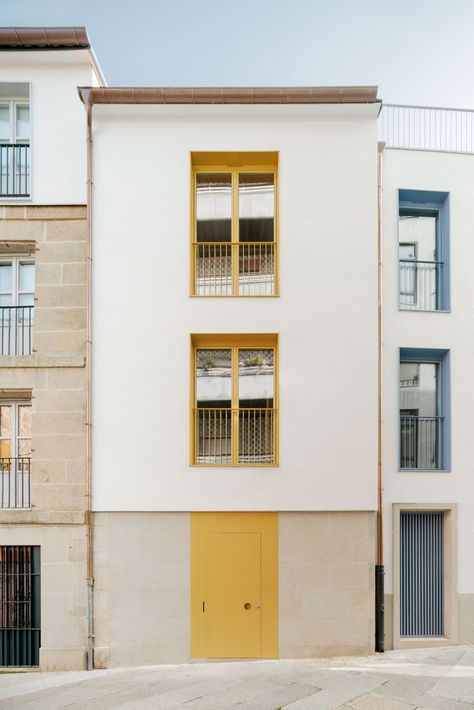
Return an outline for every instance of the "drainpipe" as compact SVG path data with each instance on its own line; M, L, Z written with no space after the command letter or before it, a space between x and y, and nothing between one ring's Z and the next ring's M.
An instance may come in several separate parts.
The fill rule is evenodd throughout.
M383 344L383 297L382 286L383 266L382 243L382 156L385 143L379 142L377 148L377 519L377 532L375 578L375 652L384 652L385 621L384 608L384 567L383 544L383 500L382 457L382 429L383 423L382 418L383 414L382 410Z
M87 543L87 669L92 670L94 666L93 651L94 646L93 605L94 574L93 559L93 516L91 508L92 438L92 184L92 102L88 93L86 105L87 125L87 250L87 305L86 328L86 474L85 509L85 519Z

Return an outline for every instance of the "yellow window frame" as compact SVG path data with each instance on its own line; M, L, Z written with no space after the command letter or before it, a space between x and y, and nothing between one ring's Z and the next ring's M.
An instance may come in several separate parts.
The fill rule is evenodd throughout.
M198 467L277 467L279 463L279 379L278 334L270 334L191 334L190 381L190 465ZM231 409L231 463L196 463L196 414L197 409L196 390L196 354L199 349L226 350L231 350ZM273 412L273 463L239 463L239 394L239 362L238 353L240 349L266 349L273 350L274 373L273 378L274 388L273 407L267 410Z
M246 298L252 297L261 298L273 298L279 296L279 197L278 174L278 152L192 152L191 157L191 206L190 213L191 217L190 234L190 296L209 298L233 297ZM229 245L232 251L232 292L228 294L196 294L196 272L194 250L197 243L196 196L196 177L198 173L226 173L231 175L232 195L231 220L231 241ZM275 195L274 204L274 240L267 244L273 244L275 269L274 294L243 294L239 293L238 275L239 271L239 245L243 244L239 239L239 173L264 173L273 174Z

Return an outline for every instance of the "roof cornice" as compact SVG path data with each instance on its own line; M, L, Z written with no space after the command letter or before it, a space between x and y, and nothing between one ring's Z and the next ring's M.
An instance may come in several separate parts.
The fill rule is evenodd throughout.
M23 51L85 49L90 49L91 47L89 39L85 27L0 27L0 51Z
M378 86L341 86L339 87L290 87L236 88L229 87L213 88L157 88L109 87L105 88L85 87L78 88L81 100L87 105L100 104L344 104L381 103L377 98Z

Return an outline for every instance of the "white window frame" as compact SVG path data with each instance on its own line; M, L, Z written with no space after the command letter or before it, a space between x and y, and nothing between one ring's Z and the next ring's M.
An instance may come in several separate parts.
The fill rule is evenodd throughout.
M19 444L20 441L31 441L32 437L32 432L30 432L30 436L19 436L19 408L23 406L28 406L31 410L32 403L30 399L20 400L12 399L0 400L0 407L11 406L11 433L10 437L0 436L0 442L6 441L10 441L11 443L10 457L0 457L1 458L9 458L13 459L22 458L31 458L31 451L29 455L20 455L19 450L20 449Z
M8 138L0 138L0 143L5 144L5 143L12 144L24 144L30 145L31 141L31 110L30 101L23 98L11 98L7 99L0 99L0 106L9 106L9 122L10 130ZM17 117L17 107L28 107L30 112L29 121L30 130L28 138L17 137L16 133Z
M35 291L20 291L19 287L20 283L20 265L32 265L36 267L35 259L33 257L26 255L18 255L6 256L7 255L0 257L0 265L7 265L11 264L12 268L12 286L11 291L12 299L11 306L20 306L19 300L19 296L32 293L34 302ZM8 293L0 291L0 296L8 295L6 294ZM36 276L36 268L35 269L35 278ZM36 277L35 279L35 286L36 284Z
M21 82L28 85L28 96L7 96L0 98L0 105L9 105L9 119L10 131L9 138L0 138L0 145L26 145L30 147L29 152L29 161L28 166L29 170L28 183L28 195L15 196L11 195L0 196L0 203L12 202L15 203L31 203L33 198L33 171L32 138L33 125L32 120L32 103L31 99L32 93L32 89L31 82ZM29 138L16 138L16 106L29 106ZM5 86L10 82L0 82Z

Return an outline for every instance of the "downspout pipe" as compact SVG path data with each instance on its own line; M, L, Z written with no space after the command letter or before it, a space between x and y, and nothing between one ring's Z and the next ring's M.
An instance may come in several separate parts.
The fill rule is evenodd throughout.
M87 669L92 670L94 666L94 616L93 609L94 595L93 532L93 519L91 494L92 490L92 202L93 190L92 167L92 102L88 96L85 104L87 120L87 136L86 140L87 150L87 255L86 259L87 269L87 304L86 327L86 456L85 517L87 549Z
M383 470L382 466L383 460L383 401L382 397L383 383L383 262L382 239L382 157L385 143L379 142L377 148L377 512L376 525L377 531L375 577L375 652L384 652L385 648L384 577L383 522Z

